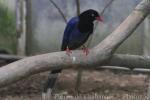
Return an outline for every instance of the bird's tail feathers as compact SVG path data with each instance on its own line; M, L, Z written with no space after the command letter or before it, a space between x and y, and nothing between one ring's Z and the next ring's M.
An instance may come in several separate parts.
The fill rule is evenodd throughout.
M58 75L61 71L61 69L59 70L55 70L51 72L50 73L50 74L47 81L44 85L44 86L42 94L42 100L47 100L46 98L49 98L47 99L49 100L52 96L52 92L57 79Z
M57 79L59 73L53 73L51 72L45 85L44 86L43 92L46 93L48 92L48 89L51 93L54 86Z

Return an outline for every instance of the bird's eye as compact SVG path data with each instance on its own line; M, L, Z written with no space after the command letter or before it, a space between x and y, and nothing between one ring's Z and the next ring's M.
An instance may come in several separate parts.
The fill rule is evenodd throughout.
M91 14L92 17L94 17L94 14Z

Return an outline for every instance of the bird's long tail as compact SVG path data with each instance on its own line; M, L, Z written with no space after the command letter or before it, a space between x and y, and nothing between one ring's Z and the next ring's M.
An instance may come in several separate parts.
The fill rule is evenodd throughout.
M44 85L42 96L42 99L44 100L48 100L45 98L52 98L50 97L52 93L52 91L53 89L57 79L59 73L61 73L61 69L57 70L53 70L51 73L50 71L50 74L47 81Z

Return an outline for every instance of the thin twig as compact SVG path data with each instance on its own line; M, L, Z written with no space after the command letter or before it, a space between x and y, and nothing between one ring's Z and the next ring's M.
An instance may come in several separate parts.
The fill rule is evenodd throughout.
M58 11L64 20L66 24L67 22L67 20L64 14L60 8L58 6L53 0L49 0L55 7Z
M103 15L107 8L112 4L114 0L110 0L108 4L105 6L100 14L101 15Z
M83 70L81 69L79 69L77 73L76 82L75 90L78 94L79 92L81 81ZM76 4L76 11L78 17L80 13L80 0L75 0Z
M109 6L110 8L110 6L114 1L115 0L110 0L103 9L101 13L100 12L101 17ZM96 30L97 26L97 25L96 23L94 30Z

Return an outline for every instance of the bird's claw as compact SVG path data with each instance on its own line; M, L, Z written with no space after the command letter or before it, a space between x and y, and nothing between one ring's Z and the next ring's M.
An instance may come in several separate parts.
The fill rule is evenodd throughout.
M83 52L84 54L85 52L86 57L89 53L89 49L85 47L82 48Z
M68 46L66 49L67 50L65 50L67 55L68 55L69 57L72 52L69 48Z

